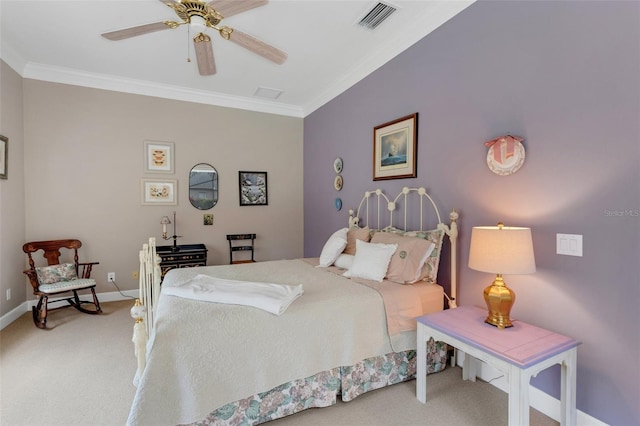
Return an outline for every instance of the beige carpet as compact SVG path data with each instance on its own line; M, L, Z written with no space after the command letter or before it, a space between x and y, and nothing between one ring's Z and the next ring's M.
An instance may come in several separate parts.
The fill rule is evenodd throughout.
M0 332L0 422L2 426L124 425L135 390L132 380L136 367L131 336L133 322L129 316L130 301L102 303L104 314L99 316L83 315L71 308L50 314L48 331L39 330L33 324L29 312ZM482 382L462 382L460 368L449 368L443 372L429 376L428 404L420 404L415 397L415 380L368 393L348 403L339 403L332 407L309 410L269 423L274 426L305 425L449 425L507 425L507 395L489 384ZM559 423L531 409L531 426L557 425Z

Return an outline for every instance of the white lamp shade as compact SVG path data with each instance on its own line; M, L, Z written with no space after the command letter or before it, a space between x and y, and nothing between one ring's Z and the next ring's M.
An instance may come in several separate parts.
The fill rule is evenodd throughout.
M469 260L468 266L472 269L484 272L499 274L530 274L536 271L531 232L530 228L520 227L492 226L472 227Z

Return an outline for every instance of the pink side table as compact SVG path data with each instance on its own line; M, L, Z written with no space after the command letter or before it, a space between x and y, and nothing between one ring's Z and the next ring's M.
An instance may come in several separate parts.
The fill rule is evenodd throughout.
M514 321L512 327L502 330L485 323L486 310L475 307L465 306L433 313L417 318L417 373L416 388L417 400L426 404L427 379L426 372L426 342L432 337L437 341L442 341L465 353L465 361L463 365L463 379L475 380L475 371L470 357L481 360L502 372L506 377L508 385L508 424L512 426L529 426L529 379L545 369L557 364L561 364L561 425L576 426L576 386L577 346L581 343L573 339L520 321Z

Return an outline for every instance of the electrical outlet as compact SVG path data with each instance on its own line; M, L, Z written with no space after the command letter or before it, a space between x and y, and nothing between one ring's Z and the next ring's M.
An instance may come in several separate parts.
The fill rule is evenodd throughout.
M108 282L115 282L115 272L109 272L108 275Z
M11 289L7 289L6 292L6 299L7 301L11 299Z
M139 272L137 271L133 271L132 274L132 279L138 279L139 277Z

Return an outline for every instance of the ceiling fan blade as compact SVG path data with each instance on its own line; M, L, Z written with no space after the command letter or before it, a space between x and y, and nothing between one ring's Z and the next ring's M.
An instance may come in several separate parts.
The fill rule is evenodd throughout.
M208 3L209 6L213 8L225 18L262 6L267 4L269 2L266 0L215 0Z
M233 29L229 36L229 40L263 57L277 64L283 64L286 60L288 56L287 53L268 44L250 35L238 30Z
M212 45L210 37L204 33L199 33L194 38L194 44L198 66L200 75L212 75L216 73L216 68L213 53Z
M115 41L150 33L154 32L168 29L172 28L174 23L170 21L165 21L142 25L125 29L113 31L111 32L103 33L102 36L110 40Z

